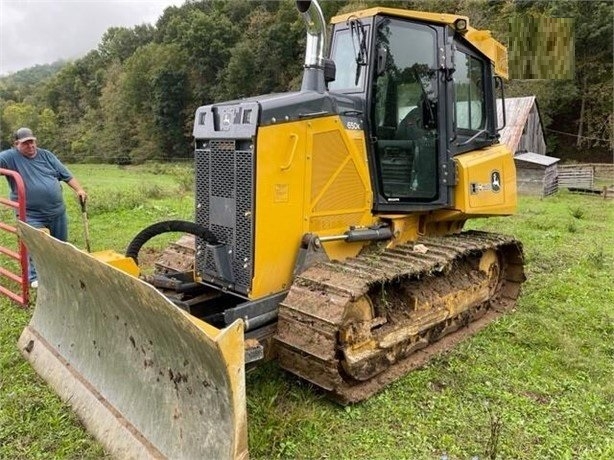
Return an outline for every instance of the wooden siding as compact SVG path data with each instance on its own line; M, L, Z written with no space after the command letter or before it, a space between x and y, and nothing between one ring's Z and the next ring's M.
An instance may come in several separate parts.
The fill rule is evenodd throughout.
M546 155L546 144L538 107L535 96L527 96L529 97L505 98L506 127L500 131L500 142L507 145L513 153L531 152ZM498 124L502 125L502 109L501 100L497 100Z
M558 178L557 164L546 166L522 162L516 162L517 174L517 189L520 194L525 194L538 195L544 197L552 194L558 192L558 185L557 176Z
M558 179L560 188L581 188L592 189L594 186L594 167L591 165L583 165L580 164L576 165L559 165L559 177Z
M519 193L538 195L544 197L552 194L558 192L558 166L559 158L533 153L524 153L515 156L515 163L517 171L517 186Z

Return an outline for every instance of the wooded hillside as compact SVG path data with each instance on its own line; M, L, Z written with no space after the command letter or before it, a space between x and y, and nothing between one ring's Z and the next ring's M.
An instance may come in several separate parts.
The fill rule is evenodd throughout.
M214 102L273 92L296 90L300 87L306 27L295 9L294 1L234 0L188 0L182 7L168 7L155 25L140 25L132 28L114 27L107 30L97 47L76 61L34 67L0 79L0 148L10 147L10 133L20 126L29 126L36 132L42 146L54 151L64 160L74 162L138 163L143 161L190 158L192 154L191 130L196 107ZM508 96L536 95L542 112L550 153L565 159L596 162L611 162L613 146L613 5L610 1L526 0L480 0L332 1L322 0L321 4L327 21L333 14L375 6L386 6L468 15L472 27L491 30L494 36L506 45L510 42L510 22L515 18L560 18L572 18L575 52L570 79L510 80L505 88Z

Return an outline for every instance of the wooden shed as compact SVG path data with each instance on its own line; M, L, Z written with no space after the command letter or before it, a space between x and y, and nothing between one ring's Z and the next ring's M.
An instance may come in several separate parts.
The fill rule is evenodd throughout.
M504 127L500 132L500 142L507 145L509 149L513 152L516 166L518 192L546 196L556 192L558 188L558 158L546 156L546 143L537 101L535 95L526 97L506 98L505 103L506 122ZM500 98L497 102L497 108L500 126L502 123L502 107Z
M546 144L543 126L542 124L537 101L535 96L526 96L528 97L505 98L506 126L500 131L500 142L507 145L514 154L525 153L529 152L544 155L546 154ZM502 114L501 99L497 100L497 111L499 119L499 127L502 123Z
M517 177L517 188L519 193L538 195L545 197L558 191L558 166L559 158L533 153L522 153L516 155L514 159L515 161Z

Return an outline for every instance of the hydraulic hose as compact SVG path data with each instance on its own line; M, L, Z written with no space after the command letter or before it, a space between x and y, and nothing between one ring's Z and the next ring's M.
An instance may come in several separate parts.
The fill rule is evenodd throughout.
M172 232L178 232L191 234L201 238L211 244L216 244L218 241L214 234L209 230L201 225L192 222L179 220L172 220L155 223L149 226L144 229L135 236L126 249L125 256L133 259L138 266L138 255L140 250L147 241L160 234Z

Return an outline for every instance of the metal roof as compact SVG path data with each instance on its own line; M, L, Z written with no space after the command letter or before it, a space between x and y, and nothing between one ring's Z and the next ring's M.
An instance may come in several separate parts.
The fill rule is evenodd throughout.
M521 161L540 165L545 166L549 166L561 160L555 157L548 156L535 153L522 153L524 154L519 154L514 157L514 160L517 160Z
M533 106L537 106L536 96L526 96L528 97L505 98L506 126L500 132L500 142L508 146L512 152L516 152L526 123ZM502 125L502 112L501 99L497 99L497 105L498 125ZM538 106L536 111L539 113Z

